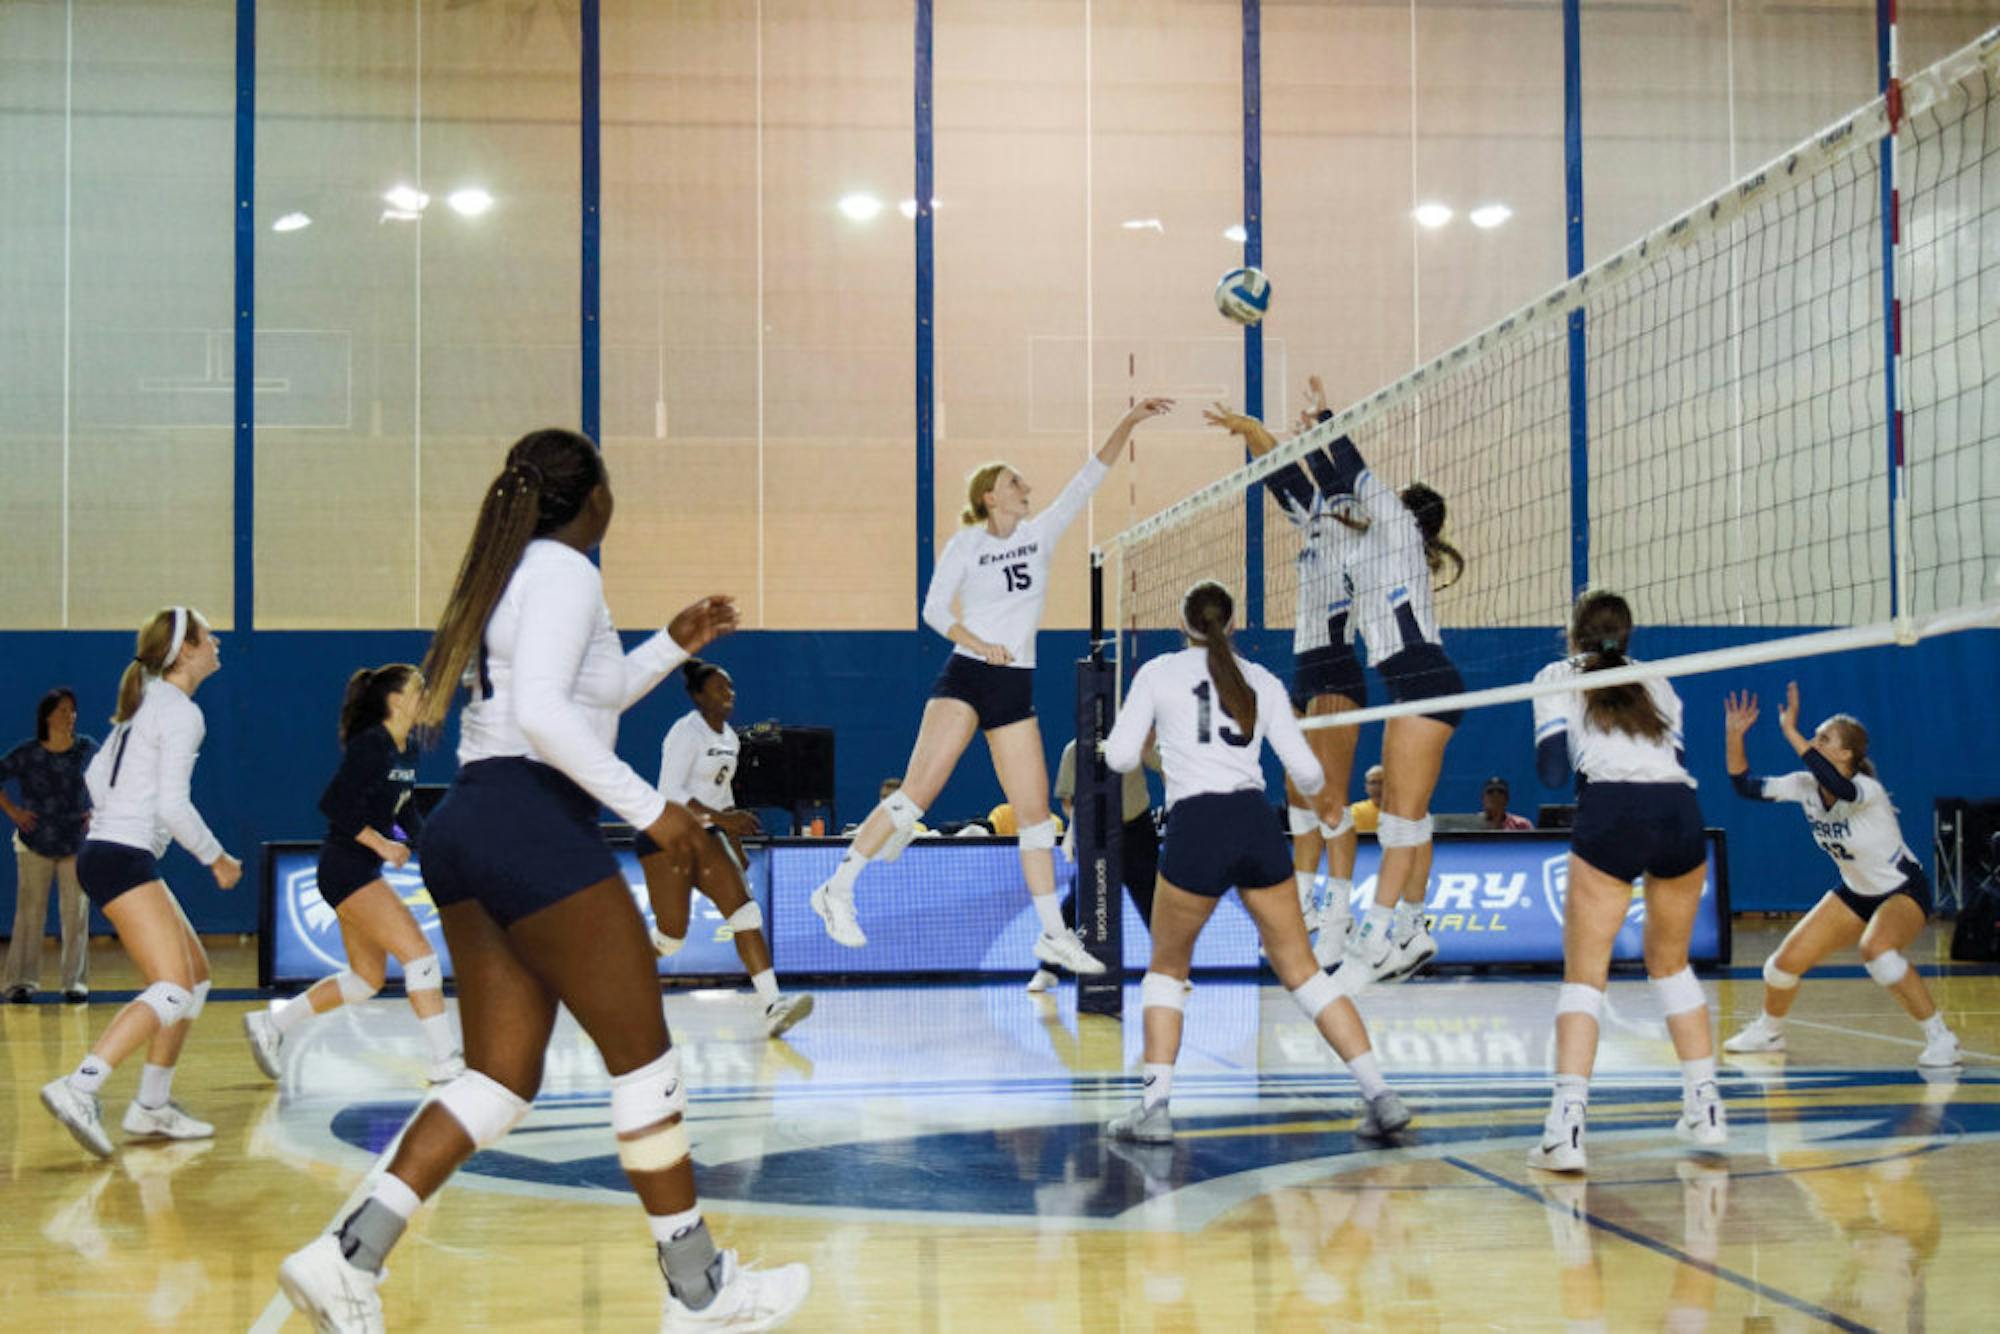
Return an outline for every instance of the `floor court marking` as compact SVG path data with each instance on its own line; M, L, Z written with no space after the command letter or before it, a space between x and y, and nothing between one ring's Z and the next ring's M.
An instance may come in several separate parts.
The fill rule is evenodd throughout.
M1926 1045L1923 1040L1881 1033L1818 1021L1791 1018L1787 1016L1786 1023L1857 1037L1892 1043L1901 1046L1921 1048ZM2000 1055L1961 1048L1961 1056L1987 1062L2000 1063Z
M1714 1263L1701 1260L1672 1245L1585 1210L1576 1210L1576 1215L1593 1227L1790 1308L1839 1329L1857 1334L1869 1334L1869 1328L1808 1301ZM1456 1157L1446 1157L1442 1161L1508 1190L1543 1208L1553 1211L1563 1208L1533 1188Z

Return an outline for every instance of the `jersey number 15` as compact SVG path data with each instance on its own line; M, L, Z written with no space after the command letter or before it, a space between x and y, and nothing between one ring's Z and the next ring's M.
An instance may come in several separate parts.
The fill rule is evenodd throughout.
M1002 568L1006 581L1006 591L1012 592L1029 590L1033 585L1028 563L1024 561L1013 563Z

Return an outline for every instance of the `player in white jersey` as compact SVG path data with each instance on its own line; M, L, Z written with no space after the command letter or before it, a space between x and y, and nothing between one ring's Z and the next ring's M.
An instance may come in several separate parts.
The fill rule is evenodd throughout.
M113 1148L102 1125L98 1094L114 1068L143 1046L148 1052L137 1095L128 1108L121 1126L130 1139L197 1139L213 1136L213 1126L189 1116L170 1096L178 1055L211 987L207 956L155 861L174 841L210 868L220 889L232 889L241 877L241 863L225 851L191 802L190 781L205 731L204 717L191 696L220 666L219 641L198 612L178 606L158 611L138 632L135 655L122 673L112 733L84 774L94 811L77 863L78 880L90 902L106 915L147 986L115 1016L75 1071L42 1087L41 1102L88 1151L106 1158Z
M1730 1053L1775 1052L1785 1049L1784 1019L1795 1001L1800 978L1830 954L1857 945L1868 973L1921 1025L1926 1040L1917 1060L1921 1068L1950 1068L1960 1064L1960 1048L1922 979L1903 953L1922 932L1932 908L1932 890L1920 865L1902 838L1894 805L1868 757L1869 739L1866 729L1850 715L1837 714L1821 723L1809 739L1798 730L1800 700L1797 684L1791 682L1779 721L1784 738L1805 764L1805 771L1769 778L1752 778L1743 737L1759 717L1755 694L1730 695L1726 702L1727 765L1737 794L1752 800L1799 803L1818 846L1833 860L1841 879L1796 925L1764 965L1763 1009L1758 1017L1724 1044Z
M1352 497L1332 494L1331 461L1322 451L1265 479L1265 484L1283 512L1300 531L1294 613L1292 707L1302 717L1322 717L1366 706L1366 677L1355 653L1351 595L1345 569L1345 548L1358 541L1365 526ZM1350 913L1357 838L1347 799L1359 728L1326 726L1305 734L1326 775L1326 785L1310 800L1288 782L1287 799L1295 875L1308 930L1318 932L1314 953L1324 967L1335 964L1352 929ZM1309 378L1308 404L1298 424L1305 431L1330 415L1319 376ZM1251 454L1260 456L1275 443L1268 435L1247 440ZM1328 868L1323 906L1316 880L1323 854Z
M1613 944L1631 909L1634 883L1644 877L1644 963L1681 1065L1684 1095L1675 1133L1698 1147L1713 1151L1727 1142L1727 1120L1720 1097L1706 998L1688 962L1688 948L1707 873L1707 851L1694 781L1685 769L1681 700L1665 680L1590 689L1585 682L1590 673L1626 665L1633 622L1629 606L1618 594L1598 589L1581 596L1573 609L1569 637L1573 656L1542 668L1536 681L1575 680L1578 689L1533 700L1537 765L1543 783L1561 787L1575 770L1578 794L1564 908L1564 979L1557 1002L1555 1090L1540 1142L1528 1152L1529 1166L1552 1171L1581 1171L1587 1166L1583 1132Z
M811 1013L814 1004L812 996L779 991L760 907L751 896L745 879L748 862L740 841L763 832L753 813L735 808L731 780L739 766L740 742L728 720L736 703L732 677L721 666L691 658L682 668L685 687L696 707L673 725L664 738L658 790L667 800L684 804L705 827L708 837L694 841L690 858L677 849L662 849L642 831L634 839L655 916L653 943L663 956L671 956L684 946L689 926L692 890L698 886L724 916L737 952L761 1002L768 1036L777 1038Z
M1336 545L1351 602L1350 620L1394 703L1409 703L1463 692L1463 679L1443 648L1434 605L1434 592L1457 581L1466 560L1442 535L1447 510L1443 496L1421 482L1394 492L1374 474L1349 438L1343 436L1305 460L1321 496L1333 504L1332 517L1349 535ZM1351 995L1376 982L1403 980L1423 968L1438 952L1423 915L1429 876L1432 824L1428 810L1447 744L1464 712L1458 709L1395 717L1383 726L1385 789L1376 835L1382 852L1375 901L1348 940L1337 978ZM1207 418L1244 439L1253 450L1272 446L1263 424L1216 405Z
M869 860L894 860L907 845L925 808L942 789L976 732L984 734L1000 785L1017 818L1020 865L1043 931L1034 947L1037 959L1085 975L1104 971L1062 919L1053 861L1058 827L1050 812L1047 761L1033 703L1035 642L1056 547L1138 424L1171 410L1170 400L1148 397L1128 411L1095 454L1042 514L1030 515L1030 486L1006 463L989 463L971 474L961 528L940 556L922 607L924 622L955 646L933 688L902 783L865 819L832 877L813 892L810 902L836 943L857 948L867 944L855 911L854 885Z
M1169 814L1154 900L1151 962L1142 983L1144 1066L1142 1101L1107 1127L1116 1139L1155 1144L1171 1142L1173 1130L1169 1106L1173 1068L1181 1044L1187 979L1195 942L1223 894L1233 886L1258 928L1272 971L1354 1075L1367 1103L1362 1133L1380 1136L1402 1129L1412 1118L1382 1077L1357 1008L1315 961L1297 897L1282 829L1264 795L1261 748L1268 740L1293 784L1308 798L1321 790L1325 778L1275 675L1235 655L1229 636L1234 602L1222 585L1206 580L1187 590L1181 609L1190 647L1152 660L1138 671L1104 747L1106 762L1121 773L1139 765L1148 734L1156 735L1165 779Z
M595 1044L611 1077L610 1118L621 1165L647 1216L667 1286L661 1330L771 1329L803 1301L811 1279L802 1265L753 1272L714 1245L698 1205L685 1115L688 1090L660 1005L656 957L634 899L597 822L602 804L665 847L706 837L687 808L669 802L616 755L618 717L700 647L735 624L735 608L727 597L704 598L628 654L621 648L590 553L603 540L614 509L608 477L593 442L572 432L547 428L521 438L488 490L423 669L422 726L439 727L462 677L473 689L460 721L459 773L423 831L421 861L455 967L469 1070L427 1100L403 1129L396 1154L359 1208L279 1267L284 1293L322 1329L381 1330L380 1280L384 1262L412 1215L474 1151L497 1144L531 1110L559 1006L567 1009Z

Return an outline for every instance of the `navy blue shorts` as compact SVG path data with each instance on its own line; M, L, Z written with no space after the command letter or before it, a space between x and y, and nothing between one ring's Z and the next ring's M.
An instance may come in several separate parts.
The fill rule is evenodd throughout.
M933 686L930 697L955 699L970 705L976 713L979 727L985 731L991 731L1035 716L1033 697L1033 668L996 665L953 652Z
M317 887L326 904L336 909L355 892L382 876L383 860L350 838L329 832L326 840L322 843L317 862Z
M1230 888L1259 889L1293 881L1292 855L1279 816L1261 792L1243 791L1227 793L1206 793L1183 798L1169 809L1164 847L1159 858L1159 875L1167 882L1195 894L1218 898Z
M101 909L131 889L162 878L151 851L113 842L87 839L78 853L76 871L80 886L91 903Z
M1572 853L1591 866L1622 881L1635 882L1643 875L1669 879L1688 874L1706 863L1707 848L1696 791L1682 783L1592 782L1584 785L1579 795L1572 832Z
M1462 693L1465 688L1460 672L1438 644L1423 643L1403 650L1380 663L1376 669L1383 679L1393 702L1404 703ZM1464 716L1464 710L1446 710L1422 715L1456 728Z
M1295 657L1291 699L1296 712L1305 713L1311 700L1322 695L1342 696L1359 706L1365 706L1367 694L1364 671L1358 658L1349 646L1342 644L1311 649Z
M737 856L735 845L721 828L711 825L706 827L706 832L720 843L725 854L740 870L747 872L747 868ZM633 837L633 852L642 860L661 851L660 846L643 831L639 831Z
M619 865L598 824L599 802L555 768L523 757L478 761L461 768L422 833L421 857L425 883L433 901L441 908L462 901L477 901L503 928L607 879L622 879Z
M1883 895L1871 896L1858 893L1842 883L1830 892L1865 922L1870 920L1881 905L1896 895L1907 895L1917 903L1927 918L1933 914L1934 905L1931 887L1920 865L1907 859L1898 866L1905 874L1905 880L1894 889Z

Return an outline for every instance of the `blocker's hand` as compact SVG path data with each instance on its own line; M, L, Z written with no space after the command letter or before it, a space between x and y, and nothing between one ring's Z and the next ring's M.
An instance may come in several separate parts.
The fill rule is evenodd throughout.
M1234 412L1221 403L1212 403L1203 413L1205 421L1241 438L1253 452L1261 453L1275 445L1276 440L1262 422L1246 415Z
M687 652L693 653L738 627L739 613L731 595L722 594L706 597L675 615L666 627L668 635Z
M1746 691L1739 694L1732 692L1725 697L1725 730L1732 735L1740 736L1747 732L1759 719L1758 697L1753 693Z

